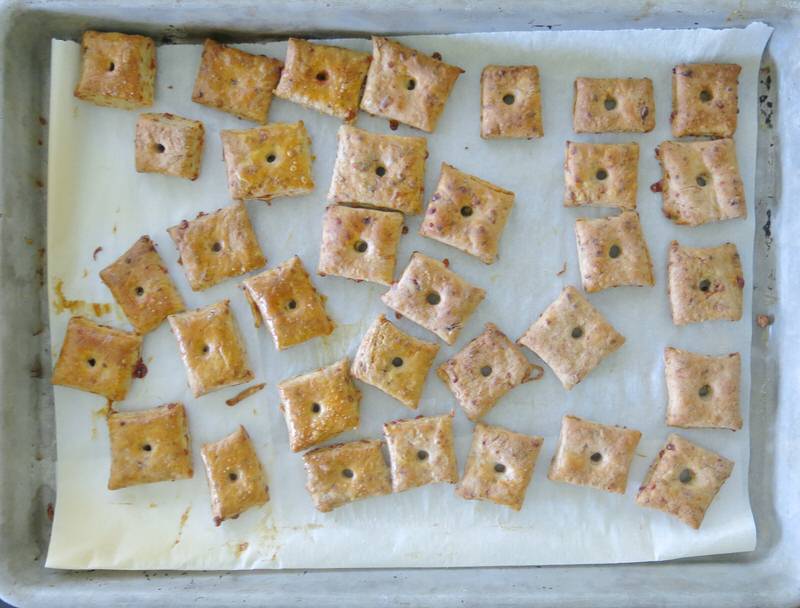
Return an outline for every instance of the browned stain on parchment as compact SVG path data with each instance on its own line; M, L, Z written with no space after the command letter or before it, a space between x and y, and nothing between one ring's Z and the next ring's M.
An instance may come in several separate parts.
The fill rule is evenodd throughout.
M73 314L92 314L96 317L101 317L110 313L112 309L110 303L101 303L87 302L83 300L74 300L66 297L63 290L63 280L57 279L54 285L54 292L53 307L57 315L67 311Z

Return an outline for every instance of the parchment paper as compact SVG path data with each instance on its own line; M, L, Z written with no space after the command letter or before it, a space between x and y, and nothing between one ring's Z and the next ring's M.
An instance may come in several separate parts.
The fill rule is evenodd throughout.
M307 494L301 456L290 452L275 386L280 380L353 355L362 334L380 312L388 312L378 299L385 287L313 275L339 328L332 334L278 354L264 329L256 330L235 279L200 294L190 291L165 228L229 204L219 137L220 128L245 128L252 125L189 101L200 56L200 46L160 46L155 111L167 111L204 121L207 136L201 176L197 182L134 172L133 141L137 113L95 107L72 97L80 63L78 44L53 40L49 155L48 258L53 354L59 351L69 314L56 307L59 281L67 299L112 303L97 274L144 233L155 239L175 281L190 308L231 298L257 376L268 388L232 408L223 402L242 388L231 388L192 399L175 342L166 323L144 340L144 356L149 372L116 407L127 411L182 400L188 407L195 465L194 479L107 491L109 450L101 397L55 386L58 449L57 500L47 566L61 568L187 569L472 566L630 562L753 550L757 537L748 497L750 358L758 65L771 28L755 23L744 30L534 32L408 37L400 39L464 68L435 133L429 136L425 199L432 193L442 160L516 192L517 201L500 247L500 260L490 267L456 250L416 235L420 217L406 220L410 230L400 244L398 275L415 249L450 261L454 270L489 293L452 348L443 344L435 365L455 354L491 320L515 340L567 284L580 285L573 227L575 217L599 217L612 211L562 208L564 140L640 143L639 211L655 267L655 288L615 288L589 297L628 341L572 391L566 392L548 369L543 379L514 389L485 420L546 438L522 512L457 498L451 485L438 485L352 504L328 514L316 513ZM660 196L647 189L661 174L652 152L659 142L669 138L671 66L688 61L731 61L742 65L737 149L750 212L748 219L696 228L679 228L662 217ZM696 430L679 433L735 461L735 469L697 532L662 513L637 507L633 499L647 467L667 436L662 351L668 345L714 354L740 351L743 365L742 400L745 427L740 431ZM305 120L313 140L315 192L305 197L247 204L270 268L297 253L313 274L317 265L322 215L336 148L338 121L276 98L270 113L271 121ZM666 250L674 237L689 246L711 246L730 240L739 247L747 283L743 321L676 327L671 323L666 288ZM564 413L639 429L643 433L624 496L552 482L545 477ZM206 481L199 454L200 446L232 432L241 423L250 431L269 476L272 502L216 529L212 523ZM648 76L655 82L657 121L655 132L642 135L575 136L571 128L573 82L576 76ZM479 74L488 63L538 65L541 74L545 137L537 141L482 141L479 136ZM457 452L463 470L472 427L442 383L431 372L417 413L363 383L362 426L340 438L379 437L385 420L456 410ZM285 42L242 46L283 59ZM388 122L360 114L358 126L389 134ZM128 328L116 304L102 321ZM430 341L433 336L403 318L398 326ZM341 45L369 50L368 40L346 40ZM420 134L401 125L399 134Z

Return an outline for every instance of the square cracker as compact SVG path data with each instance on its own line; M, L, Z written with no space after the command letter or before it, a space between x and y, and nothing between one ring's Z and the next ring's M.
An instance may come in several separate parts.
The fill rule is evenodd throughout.
M299 257L294 256L285 262L274 268L247 279L243 283L246 295L255 306L267 324L272 335L276 348L283 350L316 337L330 335L335 328L335 324L326 313L324 297L319 294L313 284Z
M111 461L108 489L113 490L140 484L191 478L193 474L192 456L189 440L187 417L183 403L173 403L146 410L110 413L107 420L110 441Z
M354 203L367 206L398 211L412 215L421 212L423 203L425 161L428 155L426 138L376 134L344 124L338 130L338 146L333 175L327 199L335 203Z
M284 69L275 91L276 96L349 122L355 121L357 114L362 91L371 59L371 54L344 48L311 43L303 39L290 38L288 42Z
M302 121L295 123L271 123L265 126L244 130L222 130L221 136L230 197L234 199L256 199L266 201L282 196L298 196L311 192L315 186L312 175L311 139Z
M491 426L478 422L474 427L469 455L463 476L456 486L456 494L467 500L484 500L508 506L517 511L521 509L544 439L539 436L528 436L496 426Z
M386 305L438 336L448 344L453 344L465 323L487 294L483 289L473 286L448 268L444 263L418 252L414 252L399 281L393 284L381 298Z
M156 49L153 39L144 36L90 31L86 31L83 35L81 45L81 73L74 92L74 96L97 105L129 110L153 106L156 71Z
M394 120L428 132L433 132L456 80L463 71L460 67L453 66L389 39L373 35L373 54L361 103L361 109L371 114Z
M738 109L738 77L742 67L735 64L682 64L673 68L672 85L672 111L671 118L672 132L674 137L693 136L731 137L736 132Z
M488 65L481 72L481 137L485 139L502 138L539 138L543 136L541 105L541 92L538 68L534 66L510 66Z
M393 279L396 261L396 255L403 228L403 215L396 212L350 207L339 205L329 205L326 210L323 221L321 248L317 272L322 276L329 275L344 277L358 281L370 281L390 286Z
M658 185L662 193L664 215L677 224L695 226L715 221L746 217L747 213L743 184L739 171L734 141L729 138L709 141L685 142L664 142L655 150L664 175Z
M242 384L255 378L249 366L246 350L228 300L222 301L199 309L171 315L168 319L173 333L177 341L181 358L186 368L189 385L195 397L229 386Z
M652 81L648 78L576 78L574 85L575 92L573 112L573 128L576 133L642 132L652 131L655 126L655 101Z
M385 461L381 450L382 442L378 440L360 440L316 449L306 453L303 458L307 475L307 489L311 495L316 508L322 512L328 512L347 503L370 497L392 493L390 471Z
M711 451L702 448L675 434L671 434L667 439L667 443L654 460L637 494L636 503L641 506L657 509L674 516L695 529L699 528L710 505L731 473L735 463Z
M575 231L578 251L579 265L584 289L588 292L595 292L612 287L625 286L654 286L653 269L651 259L642 231L638 213L634 211L623 211L620 215L597 219L577 218L575 225Z
M368 330L362 339L353 362L352 373L354 377L379 389L412 409L417 408L428 372L439 349L439 345L420 340L401 331L381 314Z
M224 520L237 518L240 514L252 508L260 506L269 501L269 490L263 468L246 428L240 425L236 431L216 442L204 444L201 450L202 458L205 466L211 499L211 509L215 525L219 526Z
M200 64L193 88L192 101L213 108L232 114L240 118L260 123L266 123L274 88L278 83L281 72L282 64L279 60L266 56L251 54L238 49L225 46L210 39L205 39Z
M332 365L286 380L278 384L281 406L288 429L290 449L295 452L306 449L348 430L357 429L359 422L359 408L361 393L356 387L350 374L350 361L346 358Z
M664 350L665 373L668 396L666 423L670 426L689 428L726 428L732 430L741 429L743 424L740 408L740 387L741 359L738 352L720 356L708 356L668 347Z
M610 325L599 311L590 304L586 298L572 286L567 286L553 303L547 308L518 341L541 357L553 371L567 390L575 386L605 358L623 345L626 339Z
M565 188L564 207L588 206L611 207L634 210L637 205L639 143L609 144L583 143L567 141L564 167L565 177Z
M102 281L109 289L136 332L143 335L155 329L171 314L185 310L185 305L151 239L146 235L139 238L134 245L114 262L99 272Z
M626 490L629 470L635 450L641 437L641 432L617 426L609 426L567 415L562 418L561 430L555 453L552 459L548 475L549 480L591 487L610 492L624 494Z
M458 471L454 445L452 425L452 414L438 416L418 417L413 419L397 420L384 424L384 432L390 456L393 492L399 492L433 483L456 483L458 476Z
M199 176L204 140L204 128L201 122L166 113L158 114L146 113L140 115L136 124L135 147L135 164L137 173L156 173L196 180Z
M75 316L69 320L61 350L52 375L52 383L101 395L112 401L120 401L124 399L130 386L134 372L140 359L142 339L139 335L95 323L83 317Z
M672 241L669 252L668 265L668 286L673 322L678 325L715 320L737 321L742 318L744 280L740 257L735 244L727 243L713 248L693 248L681 246L677 241Z
M437 375L448 387L471 421L477 421L493 408L499 399L514 387L531 380L531 374L536 366L530 363L517 345L512 342L497 326L491 323L486 323L484 332L472 340L458 353L450 359L441 364L437 370Z
M179 261L190 284L191 288L195 291L205 290L229 278L241 275L264 266L266 261L258 242L244 203L239 201L210 214L200 213L196 219L191 221L184 220L179 224L168 229L179 253Z
M452 246L478 258L487 265L496 261L500 238L515 200L514 193L472 175L465 173L443 162L439 181L420 227L419 234Z

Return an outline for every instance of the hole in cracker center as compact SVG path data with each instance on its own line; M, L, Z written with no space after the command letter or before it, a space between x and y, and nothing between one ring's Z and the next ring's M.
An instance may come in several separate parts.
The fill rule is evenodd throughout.
M355 242L354 247L355 251L361 253L362 253L366 252L368 248L368 244L363 240L360 239Z
M712 94L709 90L705 89L700 92L699 97L701 101L705 103L709 102L713 99L713 95Z
M433 291L427 294L426 298L426 302L431 305L438 305L441 301L441 296L437 292Z
M616 99L610 97L605 99L604 104L605 109L609 111L613 110L617 107L617 103Z
M383 177L386 173L386 168L380 165L376 167L375 172L378 177Z
M507 105L511 105L513 104L515 100L515 96L514 95L509 93L503 96L503 102Z
M504 464L500 463L495 463L494 468L495 472L499 473L503 473L506 471L506 467Z
M590 457L590 460L595 463L599 463L602 459L602 454L598 452L594 452Z
M351 469L347 468L346 468L342 470L342 475L346 478L350 479L354 477L354 473Z
M411 78L407 80L406 86L407 90L414 90L416 87L416 80L412 78Z

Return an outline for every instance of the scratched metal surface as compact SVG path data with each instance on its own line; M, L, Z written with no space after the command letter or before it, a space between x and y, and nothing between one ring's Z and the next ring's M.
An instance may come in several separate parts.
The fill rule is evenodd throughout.
M794 551L800 544L800 474L793 464L793 449L800 427L800 409L794 404L800 368L800 315L792 315L800 303L800 262L793 240L800 231L800 208L791 195L800 189L800 125L796 119L800 111L800 6L793 0L619 1L613 5L575 0L540 0L533 9L526 1L441 0L435 4L400 1L379 3L363 0L233 2L229 0L106 1L10 0L0 2L0 189L0 592L0 597L17 606L81 605L86 606L164 605L166 594L174 606L272 605L357 606L399 605L586 606L800 606L800 566ZM754 553L653 564L612 566L427 570L219 572L68 572L43 569L49 533L48 505L54 502L54 436L46 294L43 285L47 93L50 37L77 39L87 27L150 34L165 43L196 41L209 33L222 40L266 40L293 34L319 36L552 29L612 29L635 27L738 27L758 19L776 27L762 64L756 212L757 216L754 312L775 316L773 326L753 332L750 488L758 530L758 546Z

